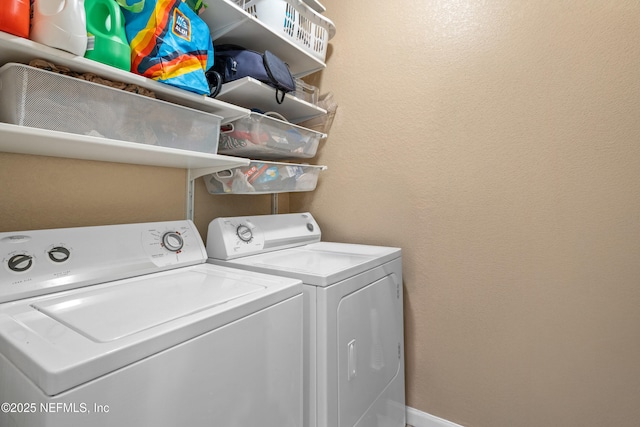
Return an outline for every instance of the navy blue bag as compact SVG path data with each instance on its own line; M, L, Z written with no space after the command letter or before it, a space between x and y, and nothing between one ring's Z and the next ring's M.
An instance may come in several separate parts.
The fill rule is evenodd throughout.
M220 45L215 47L215 57L213 69L207 75L210 85L215 86L246 77L252 77L276 89L276 99L279 104L283 102L286 93L295 91L295 83L287 65L273 53L267 50L263 54L235 45ZM222 81L213 82L218 79Z

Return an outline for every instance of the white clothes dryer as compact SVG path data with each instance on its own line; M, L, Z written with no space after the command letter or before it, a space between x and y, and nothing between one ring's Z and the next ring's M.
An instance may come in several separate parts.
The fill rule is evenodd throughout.
M207 243L209 262L219 265L299 279L303 281L304 305L304 427L405 427L405 411L402 269L400 248L340 243L322 242L320 228L310 213L216 218L209 225Z
M167 222L0 233L0 411L1 427L30 427L239 426L299 427L302 423L302 281L206 264L206 249L196 229L190 221Z

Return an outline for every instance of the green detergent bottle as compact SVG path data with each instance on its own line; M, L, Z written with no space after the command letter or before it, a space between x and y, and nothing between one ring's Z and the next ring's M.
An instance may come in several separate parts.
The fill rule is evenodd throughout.
M128 71L130 71L131 65L131 51L126 37L125 28L125 22L123 14L115 0L84 0L86 15L88 43L85 57L115 67Z

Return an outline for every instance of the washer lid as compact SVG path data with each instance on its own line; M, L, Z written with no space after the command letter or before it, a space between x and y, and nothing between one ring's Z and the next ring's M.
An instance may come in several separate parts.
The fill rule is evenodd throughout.
M301 293L303 284L298 280L271 276L206 264L193 266L72 290L55 295L41 296L0 305L0 352L48 395L52 396L208 332L257 312Z
M301 279L305 284L325 287L363 272L396 258L401 255L401 248L326 242L318 242L313 244L226 261L209 260L217 264L233 266L254 271Z
M179 272L151 280L141 280L129 286L96 289L35 303L30 306L95 342L108 342L129 336L181 317L223 304L240 297L265 289L264 285L228 280L211 285L211 273L205 270L193 271Z

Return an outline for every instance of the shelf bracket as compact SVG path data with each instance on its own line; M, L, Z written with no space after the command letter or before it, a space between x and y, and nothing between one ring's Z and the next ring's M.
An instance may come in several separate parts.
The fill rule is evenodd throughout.
M187 196L186 200L187 204L186 209L186 219L193 221L194 219L194 212L195 190L195 180L198 178L206 175L215 173L221 170L219 167L213 168L209 168L187 169Z
M186 219L194 221L194 211L195 189L195 180L203 176L212 174L224 170L235 167L246 165L250 163L250 159L234 158L229 157L231 160L228 165L222 165L214 167L210 167L187 169L187 186L186 209Z
M187 187L186 192L187 190L186 199L186 219L193 221L194 219L194 202L195 194L194 196L195 188L195 178L191 178L191 169L187 169Z

